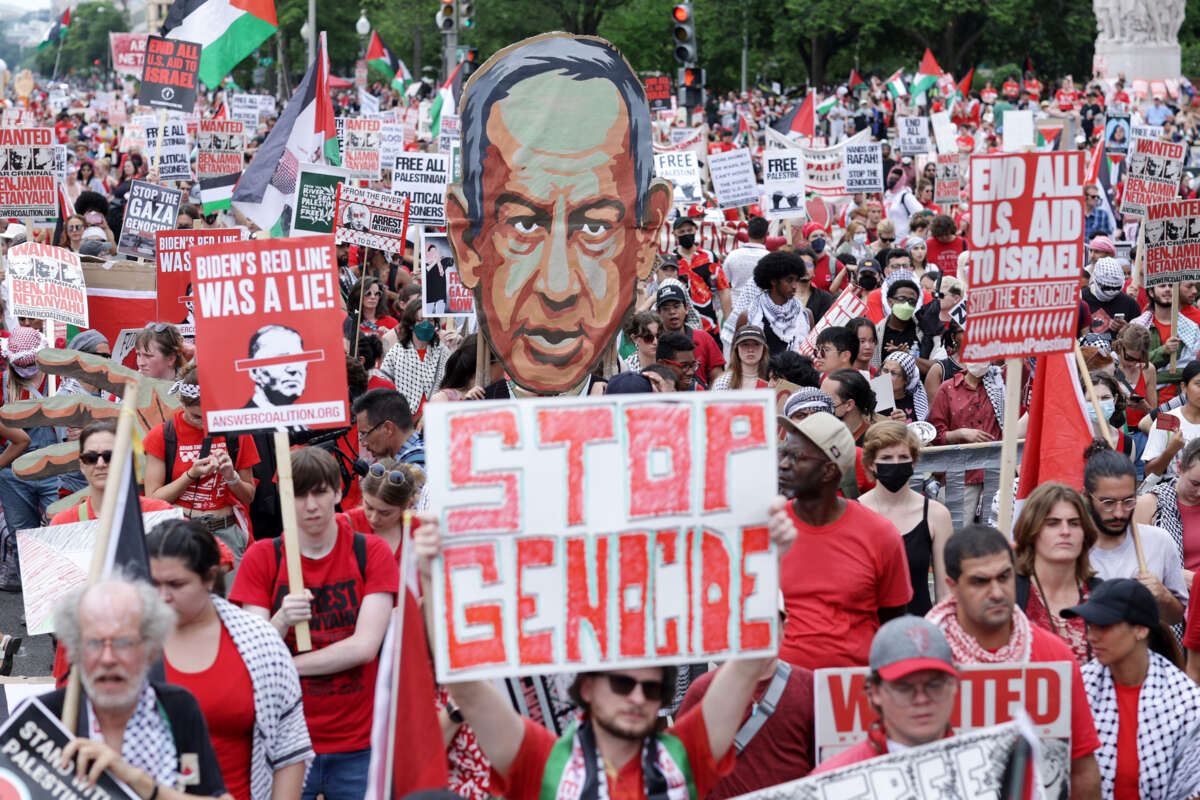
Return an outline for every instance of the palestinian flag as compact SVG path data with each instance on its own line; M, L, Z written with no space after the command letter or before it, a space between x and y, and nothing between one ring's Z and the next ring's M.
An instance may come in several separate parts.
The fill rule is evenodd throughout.
M232 196L232 206L272 236L285 235L290 230L291 198L295 190L300 164L341 164L332 102L328 87L329 69L326 34L321 32L316 57L277 122L238 182Z
M810 91L802 101L795 102L792 106L772 127L777 131L792 139L798 136L812 138L815 134L815 103L814 96Z
M864 85L865 83L861 76L857 72L857 70L852 68L852 71L848 83L848 88L852 90L859 85Z
M737 140L741 142L743 147L751 147L754 141L753 130L751 125L748 111L739 110L738 115L738 125Z
M431 105L431 140L436 141L440 134L440 124L442 114L455 115L457 111L457 104L462 95L464 82L461 71L463 62L460 61L455 67L451 74L436 96Z
M391 83L392 88L399 90L402 95L406 92L408 87L413 81L413 77L409 69L403 61L397 58L398 65Z
M913 96L922 94L937 84L939 79L943 73L930 50L926 48L920 67L911 87L911 92Z
M887 79L886 86L889 94L894 98L898 98L908 94L901 71L897 70L892 76Z
M366 53L366 60L369 67L373 67L383 74L391 76L397 72L398 60L385 45L376 30L372 30L371 36Z
M1061 126L1054 127L1036 128L1036 140L1035 144L1040 152L1048 152L1056 150L1064 130Z
M53 44L57 44L65 33L70 24L71 10L69 7L63 13L59 19L55 21L47 31L43 40L38 45L39 50Z
M168 11L163 28L163 36L198 43L202 46L198 77L208 87L216 88L238 63L248 56L278 29L274 0L174 0Z
M206 214L229 209L237 183L244 173L239 172L207 178L202 178L198 181L202 210Z
M1038 357L1028 416L1029 423L1020 464L1017 503L1021 505L1037 486L1050 481L1058 481L1082 490L1084 465L1083 452L1095 435L1086 410L1087 405L1081 388L1074 354L1070 352ZM1020 510L1019 505L1014 511L1015 520Z
M964 79L960 81L957 88L958 92L958 97L965 100L969 95L973 79L975 68L972 67Z
M823 115L828 113L837 103L838 98L837 98L836 94L832 94L816 107L816 113Z

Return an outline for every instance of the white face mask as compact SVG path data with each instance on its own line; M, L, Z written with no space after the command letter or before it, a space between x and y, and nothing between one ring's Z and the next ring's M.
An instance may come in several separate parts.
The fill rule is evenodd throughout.
M973 362L965 365L965 368L968 373L977 378L982 378L990 369L991 365L987 362Z
M864 232L859 232L853 235L853 239L854 243L860 245L865 244L867 239L867 234Z

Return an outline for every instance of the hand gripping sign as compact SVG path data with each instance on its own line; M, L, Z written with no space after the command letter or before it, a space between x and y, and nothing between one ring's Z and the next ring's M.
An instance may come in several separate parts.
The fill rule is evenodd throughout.
M767 532L767 507L775 492L776 455L775 407L770 391L676 394L668 402L653 394L426 405L426 438L438 444L427 452L429 489L440 501L444 538L443 556L434 571L435 656L439 682L543 673L766 656L778 650L777 559Z

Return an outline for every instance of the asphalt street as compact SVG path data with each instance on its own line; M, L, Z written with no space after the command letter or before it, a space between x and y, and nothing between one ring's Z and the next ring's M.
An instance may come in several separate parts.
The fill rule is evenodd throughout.
M0 632L19 637L23 639L21 647L14 659L12 676L48 676L51 672L53 661L53 648L50 635L27 637L23 620L23 597L21 593L0 592Z

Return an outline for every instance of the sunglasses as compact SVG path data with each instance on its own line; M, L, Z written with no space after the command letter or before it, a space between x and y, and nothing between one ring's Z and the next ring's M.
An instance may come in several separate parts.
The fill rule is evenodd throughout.
M87 451L80 454L79 459L82 463L91 466L97 464L101 458L107 463L111 464L113 455L113 450L107 450L103 451Z
M388 482L393 485L402 486L408 481L404 473L398 470L387 471L381 464L376 463L371 465L369 471L369 475L377 479L381 479L386 475Z
M84 230L84 226L80 225L68 225L66 229L69 231L80 231Z
M642 334L640 337L643 342L650 343L655 342L659 339L658 334Z
M895 241L895 237L888 238L886 237L882 237L883 236L879 237L880 242L890 243Z
M170 323L161 322L153 323L154 322L145 324L144 329L151 330L156 333L162 333L172 326Z
M640 685L645 699L652 702L661 701L664 693L664 685L662 681L639 681L630 676L621 674L607 673L606 676L611 690L616 694L623 697L630 695L636 687Z

